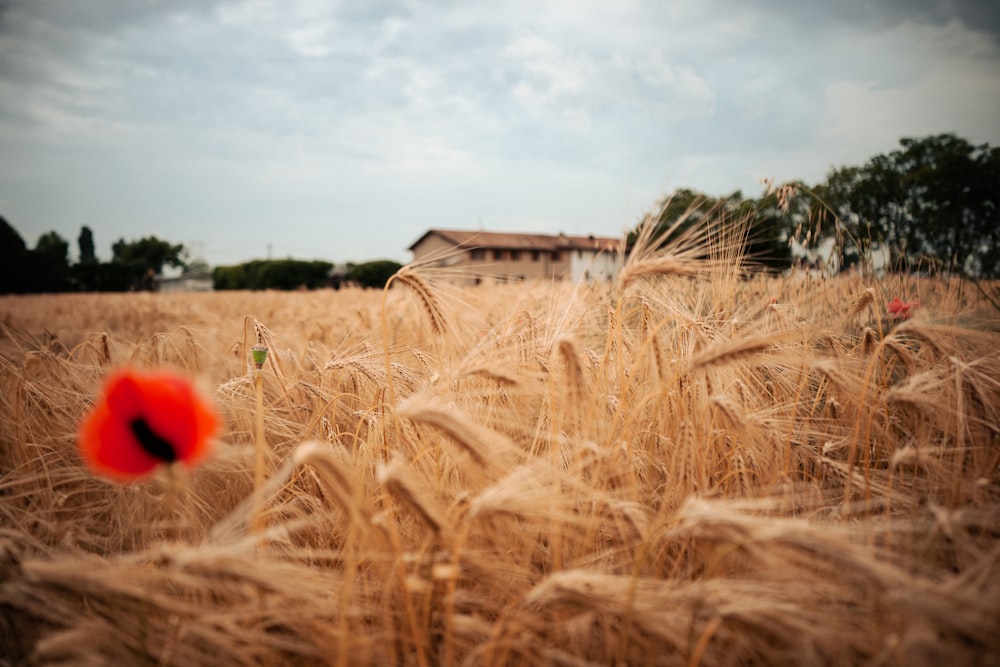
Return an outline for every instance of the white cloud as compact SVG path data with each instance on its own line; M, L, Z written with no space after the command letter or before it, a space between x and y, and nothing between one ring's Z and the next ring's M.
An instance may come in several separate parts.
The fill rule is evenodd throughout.
M565 49L532 33L520 35L507 46L505 53L511 61L516 81L510 87L511 96L523 107L533 112L554 111L572 127L590 129L594 115L607 116L624 109L641 110L643 114L659 122L678 122L686 119L712 116L716 107L716 96L707 82L690 63L669 63L658 48L634 55L627 50L623 53L582 52Z
M310 25L303 28L289 31L287 35L288 42L292 50L300 55L311 58L322 58L331 54L333 50L330 40L333 25L329 22L323 22Z
M925 54L927 61L913 80L903 84L882 80L850 80L832 82L825 90L826 110L816 134L817 142L833 160L860 162L874 154L876 148L884 149L894 147L900 137L954 132L973 141L999 142L1000 138L1000 81L996 67L996 47L983 38L977 39L955 21L940 27L903 25L885 37L891 42L901 40L916 40L918 44L933 45ZM982 58L991 48L995 56L990 59ZM942 60L942 53L951 57Z
M897 150L900 138L952 132L974 143L1000 144L1000 79L997 75L997 61L1000 51L995 42L984 35L973 33L956 21L939 25L904 23L856 39L851 57L868 61L868 78L833 80L823 88L823 108L815 124L808 144L784 151L758 151L757 159L744 164L745 178L773 177L779 181L799 178L814 183L823 180L831 168L862 164L876 154Z
M516 99L529 108L540 108L555 103L578 100L586 91L588 70L593 70L593 64L588 58L567 52L552 43L532 33L517 36L505 49L506 55L512 60L517 80L511 87L511 93Z
M652 104L662 118L673 121L710 116L715 112L716 96L706 80L689 64L683 63L676 65L669 64L658 49L653 51L633 65L642 82L648 87L646 96L637 96L635 102L642 105Z

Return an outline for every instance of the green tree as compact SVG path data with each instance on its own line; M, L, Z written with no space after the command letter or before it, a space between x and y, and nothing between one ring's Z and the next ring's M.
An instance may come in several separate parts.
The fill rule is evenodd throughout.
M383 288L390 277L403 267L400 263L392 260L375 260L352 266L348 272L348 278L363 287Z
M25 242L18 232L0 215L0 293L22 293L27 290L28 266L28 252Z
M96 264L97 260L95 252L95 248L92 230L87 226L83 226L78 237L79 263L84 264Z
M247 289L251 290L274 289L286 290L322 288L328 285L332 264L324 261L306 261L290 259L280 260L256 260L232 266L216 266L212 272L213 287L217 290Z
M873 242L889 253L891 265L904 269L927 265L974 276L993 277L1000 276L1000 149L985 144L976 146L952 134L941 134L918 139L902 138L899 150L875 156L861 167L851 166L833 170L819 190L845 235L844 254L868 253Z
M738 202L738 220L747 219L747 234L743 251L748 262L752 265L770 271L779 271L789 268L792 260L789 239L808 218L809 197L801 183L791 182L769 190L757 199L749 199Z
M69 278L70 272L68 257L69 243L56 232L51 231L42 235L39 239L34 250L30 252L29 260L32 268L31 273L32 291L49 292L60 292L67 291L70 286Z
M766 194L757 200L744 198L740 191L719 197L704 194L690 188L679 188L657 204L654 236L661 237L661 246L666 246L680 238L692 229L703 225L720 223L722 227L736 225L746 225L740 250L744 258L752 265L762 268L781 270L790 265L790 254L787 241L791 229L794 225L794 216L789 213L789 202L780 199L777 191ZM628 238L629 247L635 242L638 231L633 229Z
M677 238L689 229L701 223L719 207L719 199L688 188L678 188L672 193L665 197L656 204L654 213L656 217L654 237L665 234L668 229L676 224L674 231L667 237L662 240L664 245ZM627 244L630 249L634 243L638 233L637 229L631 231L627 238Z
M112 263L124 267L128 274L131 289L152 290L156 288L156 276L162 273L164 264L177 268L186 268L184 259L185 251L182 244L171 244L154 236L148 236L137 241L127 242L121 239L112 245Z
M154 236L148 236L137 241L125 242L124 239L120 239L112 245L112 261L124 264L141 264L144 268L151 269L157 274L162 273L165 263L175 268L182 268L186 266L184 259L185 251L183 244L171 244Z
M246 289L245 282L243 275L243 264L239 265L227 266L216 266L212 271L213 289L218 290L231 290Z

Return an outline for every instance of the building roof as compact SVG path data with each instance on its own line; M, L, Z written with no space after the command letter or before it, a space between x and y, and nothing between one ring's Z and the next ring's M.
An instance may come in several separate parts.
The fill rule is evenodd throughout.
M476 248L553 251L558 250L584 250L617 251L621 242L621 238L588 236L515 233L459 230L451 230L432 228L426 232L407 249L412 251L431 235L436 235L452 243L458 247L467 249Z

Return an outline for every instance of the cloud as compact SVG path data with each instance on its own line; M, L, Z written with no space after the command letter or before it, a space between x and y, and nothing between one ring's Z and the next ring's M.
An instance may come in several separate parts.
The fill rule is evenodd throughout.
M760 0L752 5L765 22L769 21L786 23L805 33L834 33L860 29L865 32L890 30L904 24L919 24L929 26L943 26L956 21L968 31L983 34L994 40L1000 40L1000 4L994 0L895 0L887 2L872 2L868 0L842 0L838 2L788 2L784 0ZM716 11L733 9L735 5L745 5L734 0L708 0L707 5Z
M817 141L834 160L857 163L872 155L875 147L892 148L902 136L920 136L943 132L954 132L975 142L982 141L997 143L1000 139L1000 79L995 75L1000 49L983 37L977 39L956 20L941 26L904 24L885 33L883 37L890 45L906 40L924 45L926 61L912 80L902 84L876 80L837 80L825 88L826 110L816 135ZM940 59L943 53L950 54L948 59Z
M658 48L636 53L582 52L564 48L533 33L526 33L514 37L504 51L509 68L508 77L512 80L509 91L514 101L528 113L551 112L560 120L579 130L589 130L599 119L639 113L646 121L673 122L713 115L717 99L710 86L690 63L670 63Z
M657 48L631 66L637 74L640 90L633 102L643 105L651 103L660 119L678 121L688 118L708 117L714 114L716 107L716 95L707 81L689 63L669 64Z
M746 184L767 176L781 181L799 178L811 183L820 183L832 167L862 164L874 154L896 150L900 138L953 132L975 143L1000 144L1000 80L996 75L1000 47L987 33L970 31L960 20L954 19L946 22L900 21L888 27L850 34L849 47L837 54L836 67L822 80L813 98L801 96L809 88L800 83L784 82L790 94L800 98L799 106L788 120L797 128L790 138L771 135L784 125L766 117L754 121L754 133L767 138L760 142L740 141L740 150L727 158L729 170L743 173ZM714 177L705 165L704 174L695 169L695 182L708 182ZM780 80L774 92L782 99ZM822 65L813 64L812 71L820 71Z

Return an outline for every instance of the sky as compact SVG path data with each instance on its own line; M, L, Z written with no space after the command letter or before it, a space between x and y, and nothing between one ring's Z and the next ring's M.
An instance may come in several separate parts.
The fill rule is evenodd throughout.
M333 263L412 258L407 248L431 227L620 236L674 188L760 197L763 178L820 183L835 166L856 165L897 147L900 138L952 132L976 144L1000 145L1000 0L844 0L837 2L714 0L478 1L154 0L0 0L0 213L32 248L41 234L53 230L68 241L73 262L82 225L92 228L98 259L109 261L112 242L153 236L187 247L191 257L216 265L270 258L322 259Z

